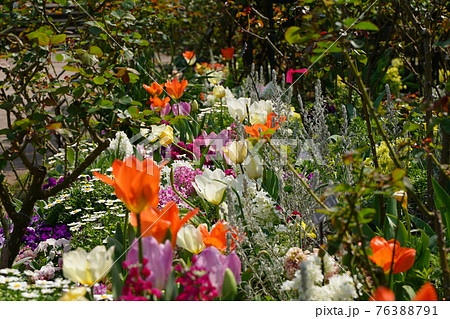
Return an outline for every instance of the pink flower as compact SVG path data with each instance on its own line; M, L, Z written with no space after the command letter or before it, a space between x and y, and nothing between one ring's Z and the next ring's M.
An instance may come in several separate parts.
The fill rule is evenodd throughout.
M172 251L172 245L168 239L164 244L158 244L158 241L152 236L142 237L143 258L148 260L146 267L150 270L150 274L144 278L152 283L152 288L161 290L165 288L171 271L173 254ZM135 239L127 255L126 263L131 264L136 264L139 262L138 243Z
M189 116L191 110L191 106L190 103L185 102L181 102L177 104L174 104L172 107L173 114L176 116L180 115L185 116Z
M227 256L223 255L217 248L213 247L209 247L204 249L195 262L195 266L206 269L210 281L212 285L216 288L219 298L222 293L222 287L224 279L226 269L229 268L233 274L236 280L236 284L240 282L241 263L239 258L234 251Z

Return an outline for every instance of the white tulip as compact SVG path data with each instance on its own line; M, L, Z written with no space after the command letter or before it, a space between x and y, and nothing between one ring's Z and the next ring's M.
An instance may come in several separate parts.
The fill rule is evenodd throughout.
M100 281L109 271L113 263L113 257L114 247L111 247L107 252L105 246L96 246L92 251L88 253L83 248L77 248L76 250L68 252L63 255L63 273L66 278L79 283L87 285L92 285Z
M229 110L230 116L234 119L236 119L241 122L246 118L248 113L247 110L248 105L249 106L250 102L250 98L242 98L242 97L238 99L231 98L227 100L228 112Z
M226 154L230 161L236 164L240 164L244 161L247 156L247 142L245 141L234 141L227 145L224 149L224 153Z
M233 177L229 176L225 176L225 173L220 169L216 169L214 172L206 168L202 175L197 175L194 182L192 184L196 191L198 195L213 204L218 205L220 204L222 200L227 187L233 180Z
M267 121L267 116L272 112L273 102L269 100L262 100L260 101L254 102L250 105L249 110L250 116L250 122L252 125L257 124L261 124L265 125Z
M244 166L245 172L249 178L256 180L261 177L263 176L263 165L259 155L256 155L252 156L248 156L244 162L243 164Z
M183 227L178 231L177 236L177 242L176 240L177 245L185 249L194 254L198 254L207 246L203 243L203 239L201 234L199 230L192 225L188 224Z
M216 85L213 90L213 95L217 98L221 98L225 97L226 93L226 92L223 86L219 85Z

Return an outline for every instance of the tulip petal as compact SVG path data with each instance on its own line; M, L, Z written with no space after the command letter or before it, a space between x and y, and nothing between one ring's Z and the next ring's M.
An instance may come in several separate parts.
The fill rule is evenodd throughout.
M433 285L428 282L427 282L420 288L413 300L414 301L438 301L438 296L436 290Z

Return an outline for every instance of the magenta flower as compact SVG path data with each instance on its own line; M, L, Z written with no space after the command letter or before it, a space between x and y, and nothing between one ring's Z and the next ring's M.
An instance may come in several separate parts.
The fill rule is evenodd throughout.
M195 262L195 266L206 269L211 283L216 289L220 298L222 291L222 287L224 279L225 272L228 267L233 274L236 280L236 284L240 282L241 263L239 258L234 251L227 256L223 255L217 248L213 247L209 247L204 249Z
M174 104L172 107L173 114L176 116L180 115L185 116L189 116L191 110L191 106L190 103L185 102L181 102L177 104Z
M159 244L155 238L151 236L142 238L143 254L143 258L148 260L146 267L150 270L150 274L144 279L152 282L152 288L161 290L164 289L167 283L171 270L173 254L172 250L172 246L169 240L166 240L165 244ZM138 243L135 239L127 255L126 264L136 264L139 262Z

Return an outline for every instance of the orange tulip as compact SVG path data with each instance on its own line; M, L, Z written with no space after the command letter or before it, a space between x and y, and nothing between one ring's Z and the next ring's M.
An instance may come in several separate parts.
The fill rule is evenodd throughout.
M232 59L234 55L235 49L234 47L228 47L230 48L221 49L221 51L222 55L225 60L230 60Z
M142 162L132 155L123 161L115 160L112 165L112 172L114 176L114 180L104 175L94 172L94 176L106 183L114 187L117 197L123 201L129 210L135 213L139 213L149 206L157 206L159 201L158 195L160 186L160 169L154 161L150 159L146 159Z
M185 59L187 64L189 65L193 65L196 61L195 52L193 51L186 51L182 54Z
M438 301L438 296L436 290L432 284L428 282L426 282L417 292L413 300L414 301Z
M383 238L377 236L372 239L370 246L372 249L373 255L369 257L372 261L383 269L385 273L390 272L392 264L392 271L395 275L395 273L405 272L413 266L415 259L416 250L411 248L401 248L399 242L393 239L387 241Z
M286 116L282 116L278 117L278 121L276 120L277 116L273 113L271 113L267 116L267 120L265 125L261 124L255 124L251 126L245 126L245 131L253 137L261 137L261 135L265 135L263 136L269 138L273 134L266 133L268 134L260 134L266 132L270 129L270 130L274 130L278 129L281 125L280 124L286 120Z
M395 295L393 291L383 286L379 286L369 300L370 301L395 301Z
M150 86L143 84L143 88L148 91L151 95L155 96L159 96L163 91L163 86L155 82L153 82Z
M149 99L154 109L158 111L164 108L169 103L170 99L169 97L165 97L162 101L159 97L154 97Z
M140 217L141 229L141 233L143 237L153 236L160 244L167 238L171 239L172 246L175 247L178 231L188 220L198 213L199 209L198 208L188 213L181 219L179 217L179 211L175 202L172 201L167 203L161 211L153 207L149 207L140 213ZM130 224L135 227L137 227L137 219L136 214L132 213L130 217Z
M198 228L202 236L204 243L206 247L214 246L215 247L222 252L225 252L227 248L227 238L226 234L231 231L231 227L224 221L219 221L212 227L211 232L208 232L206 224L201 224ZM232 232L232 237L230 249L233 250L236 248L236 241L238 240L238 236Z
M169 95L174 99L180 99L182 96L187 85L188 85L188 81L185 79L181 81L181 83L175 78L174 80L166 82L165 86Z
M411 301L437 301L438 297L437 293L433 285L427 282L417 292L415 296ZM394 292L387 288L382 286L379 286L369 300L372 301L395 301L395 296Z

